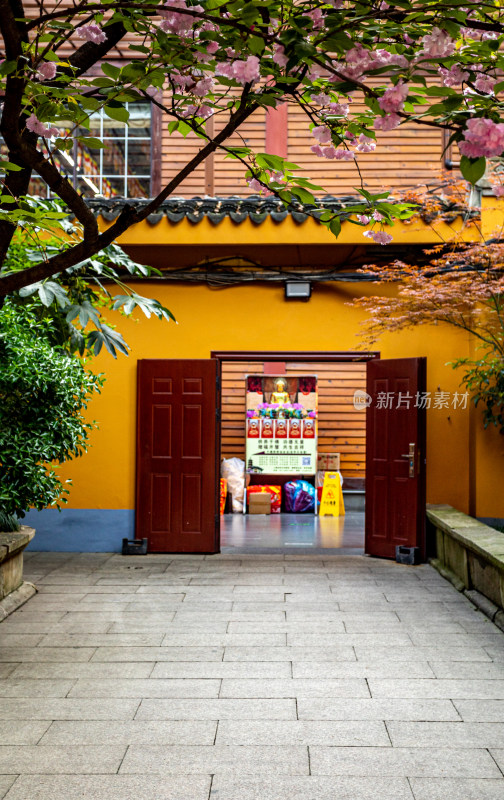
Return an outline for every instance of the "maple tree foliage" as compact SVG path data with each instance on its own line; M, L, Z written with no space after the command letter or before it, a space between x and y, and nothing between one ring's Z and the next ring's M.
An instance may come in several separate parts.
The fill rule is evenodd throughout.
M48 278L95 255L131 226L149 216L217 148L242 163L251 188L264 194L272 193L288 206L310 206L323 187L315 186L295 165L275 155L229 145L229 138L254 111L287 102L301 107L313 136L312 155L328 161L328 169L337 169L339 160L351 161L356 167L356 201L345 209L345 218L362 227L369 240L386 245L393 236L393 222L413 214L410 204L393 202L386 192L372 195L363 188L358 171L359 154L376 148L376 130L390 130L410 121L447 130L450 141L457 141L462 154L461 171L473 183L484 174L486 158L500 158L504 150L504 124L499 92L503 87L504 8L494 2L462 0L399 0L390 5L382 0L205 0L167 0L75 0L70 4L41 1L24 8L22 0L0 0L0 27L4 59L0 66L0 86L4 99L0 129L7 151L0 165L3 178L0 199L0 266L16 229L56 232L69 212L76 218L75 232L68 242L63 235L61 250L48 256L41 247L40 260L21 271L0 273L0 296ZM129 124L128 103L148 100L163 112L168 134L196 132L202 147L159 192L141 207L128 203L113 224L101 233L89 205L59 168L58 154L69 153L75 142L98 149L105 143L89 131L91 116L102 110L107 118ZM56 209L27 196L31 175L40 176L62 207ZM342 225L339 212L317 212L317 218L337 236ZM204 122L215 116L221 121L214 136ZM127 48L128 58L118 63L116 46ZM366 103L356 111L351 100L358 94ZM71 55L65 55L68 43L75 46Z
M483 407L484 425L494 424L504 435L504 245L498 242L489 243L479 242L471 245L459 244L444 253L442 245L428 252L433 256L429 263L419 266L397 261L381 266L367 266L361 271L378 284L394 283L398 287L395 296L374 295L355 299L352 303L368 312L359 335L363 346L370 347L386 332L395 333L418 326L444 324L466 331L473 337L478 358L460 358L452 363L452 367L465 369L460 382L470 391L476 404Z

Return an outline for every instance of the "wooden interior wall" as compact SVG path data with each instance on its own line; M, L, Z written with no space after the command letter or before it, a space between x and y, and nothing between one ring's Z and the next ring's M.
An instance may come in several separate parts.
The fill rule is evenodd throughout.
M341 452L341 470L344 477L361 478L365 477L365 412L354 410L353 395L357 389L366 390L366 362L351 363L345 362L325 363L303 362L286 362L286 375L317 375L319 396L318 439L318 452ZM263 374L263 362L222 362L222 403L221 458L238 457L245 460L245 375L250 374Z

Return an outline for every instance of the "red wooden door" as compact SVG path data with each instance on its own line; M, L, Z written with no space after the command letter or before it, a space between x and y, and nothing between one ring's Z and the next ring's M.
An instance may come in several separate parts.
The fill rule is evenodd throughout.
M409 358L388 360L371 360L367 366L367 392L371 399L367 412L366 437L366 513L365 552L371 555L395 559L397 546L419 547L421 559L425 560L425 482L426 414L425 410L426 358Z
M218 490L217 377L217 360L139 360L138 365L136 510L136 538L148 537L148 552L214 553L219 551L219 521L217 501Z

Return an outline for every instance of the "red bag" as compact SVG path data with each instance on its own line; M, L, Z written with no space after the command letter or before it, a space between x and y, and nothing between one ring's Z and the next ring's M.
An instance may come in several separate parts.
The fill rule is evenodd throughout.
M249 494L268 492L271 496L271 513L281 513L281 486L265 485L252 485L254 486L249 486L247 490Z

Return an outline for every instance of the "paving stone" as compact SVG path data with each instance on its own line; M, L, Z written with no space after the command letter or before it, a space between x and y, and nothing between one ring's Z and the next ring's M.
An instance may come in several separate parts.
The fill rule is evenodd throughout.
M104 594L127 594L132 595L140 588L139 585L127 585L129 586L119 585L104 586L96 585L86 585L85 590L86 595L95 594L103 595ZM37 587L41 594L74 594L83 592L82 584L58 584L41 582Z
M485 663L430 661L430 665L436 677L442 679L467 679L476 678L482 680L487 680L504 679L504 663L500 662Z
M51 724L51 720L42 720L38 721L32 720L19 720L13 725L11 720L0 720L0 741L2 745L36 745ZM0 797L2 796L0 790Z
M132 745L128 749L120 768L120 773L175 774L179 773L190 774L210 774L229 773L242 775L251 774L255 775L282 774L309 775L308 751L306 747L298 746L235 746L231 745L199 746L157 746L149 747Z
M283 800L382 800L414 800L409 784L405 778L359 778L339 776L336 781L334 777L314 776L304 777L300 776L292 777L283 776L264 778L240 778L235 776L217 775L213 780L210 800Z
M388 722L387 727L394 747L401 747L474 748L504 747L504 723L436 722Z
M219 724L216 741L217 744L251 745L267 745L273 742L277 745L324 745L361 747L376 746L390 747L390 740L383 721L323 721L289 720L280 721L264 720L222 720Z
M299 719L324 720L397 720L459 721L460 719L454 706L450 700L426 700L359 698L327 698L323 699L315 698L298 698L297 703Z
M207 776L188 775L184 776L171 776L129 775L69 776L28 775L20 777L5 800L60 800L125 800L130 797L139 800L207 800L211 779Z
M396 679L386 680L370 678L369 685L372 696L378 698L443 698L484 699L490 698L497 699L504 699L504 680L450 680L446 679L428 680L419 679L407 680Z
M411 640L407 633L390 631L383 633L352 633L336 634L314 633L287 634L287 642L289 646L321 647L341 644L359 647L363 647L370 646L375 647L408 646L413 647Z
M329 680L325 679L315 680L310 679L266 680L253 679L249 680L229 679L223 679L220 696L237 698L260 697L266 698L281 697L369 697L369 691L365 679L337 679Z
M405 661L418 660L429 661L434 660L441 661L468 661L479 662L483 661L490 662L492 659L482 647L474 646L443 648L445 647L395 646L386 647L376 646L377 647L355 645L355 651L358 660L367 660L371 658L378 660Z
M150 677L154 666L154 662L144 662L136 663L132 662L112 663L86 662L88 663L46 663L13 665L14 669L11 678L16 679L71 679L105 679L109 678L122 679L140 679ZM173 677L183 677L181 673ZM172 677L159 675L159 677Z
M150 676L152 679L165 678L216 678L220 679L227 678L247 679L254 678L291 678L291 667L289 662L216 662L165 662L156 664Z
M61 661L78 662L89 661L91 657L95 652L94 648L75 647L71 648L53 648L45 647L41 648L37 647L27 648L15 647L0 648L0 661L7 662L48 662Z
M121 746L102 746L98 747L90 746L81 747L77 746L68 747L54 746L28 746L18 747L1 745L0 750L0 773L9 774L14 772L28 774L38 773L55 774L71 773L76 774L117 773L126 749Z
M18 776L14 775L0 775L0 798L4 798L6 794L10 788L16 780Z
M163 646L181 647L202 646L211 646L215 647L224 646L238 647L247 646L257 647L258 646L281 646L286 644L286 634L282 633L237 634L195 633L173 633L168 630L162 642Z
M218 698L221 680L166 679L144 680L99 679L91 680L79 679L68 693L68 697L111 698L129 697L144 698Z
M359 661L353 662L349 661L341 662L292 662L293 678L302 678L315 680L329 678L431 678L435 677L433 670L427 661L412 661L406 662L384 661ZM472 663L470 668L474 670Z
M65 697L74 685L75 680L47 680L43 679L37 680L24 679L18 680L11 677L0 681L0 698L15 697L24 697L26 698L43 696L48 698L52 697L57 698Z
M55 721L39 742L43 745L132 745L171 745L182 744L213 745L217 726L217 721L192 720L148 721L149 720L113 721Z
M173 661L221 661L225 650L221 647L167 647L101 647L94 651L93 661L109 662L134 661L132 662L148 661L152 662Z
M135 719L182 719L209 719L213 720L230 719L296 719L296 701L292 699L218 699L205 700L190 699L158 700L142 700Z
M398 776L413 777L417 776L436 777L499 778L501 774L490 754L486 750L473 748L468 749L398 748L351 748L314 746L310 750L311 775L340 775L370 776L374 775L381 777L388 775L394 777Z
M308 621L306 622L285 620L273 621L265 620L263 621L259 620L254 622L242 621L232 621L228 623L228 632L235 634L248 634L256 632L266 633L267 632L287 633L300 632L314 632L331 634L334 633L345 633L345 626L343 620L319 621L320 622Z
M109 646L113 647L140 646L159 646L163 639L163 633L133 633L129 634L109 633L79 633L74 634L70 633L50 633L43 637L39 645L41 647L71 647L75 646L88 647L96 647Z
M0 632L0 648L7 647L36 647L43 638L42 632L38 634L17 632L7 632L2 629Z
M74 699L62 698L46 699L38 697L38 699L14 698L4 698L0 704L0 719L7 720L54 720L58 719L67 720L133 719L138 708L139 704L138 700L126 699Z
M19 665L15 663L0 663L0 679L4 679L10 675L16 670Z
M355 652L351 646L338 645L340 646L316 647L296 647L292 646L278 647L226 647L224 656L224 660L237 661L349 661L355 661Z
M489 779L477 780L449 778L411 778L410 783L416 800L504 800L504 779L497 780Z

